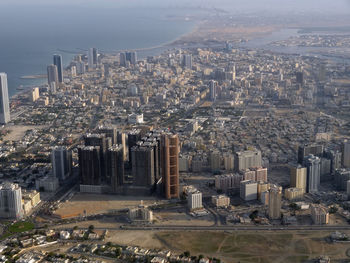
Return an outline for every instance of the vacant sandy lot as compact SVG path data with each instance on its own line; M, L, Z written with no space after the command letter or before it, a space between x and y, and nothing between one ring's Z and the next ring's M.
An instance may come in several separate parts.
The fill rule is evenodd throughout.
M84 209L88 215L92 215L104 213L109 213L117 210L135 207L140 204L142 199L144 205L150 205L161 201L149 196L145 197L136 196L138 197L126 196L108 195L90 194L78 193L73 196L73 198L67 202L61 204L59 208L54 213L58 215L65 218L74 217L84 214Z
M118 230L114 231L109 231L109 232L105 240L107 243L108 241L121 245L131 245L138 246L149 249L160 249L165 248L165 247L159 239L155 237L154 232L152 231L129 231Z
M183 211L179 212L173 211L175 212L160 212L154 213L155 220L156 220L155 224L158 225L186 225L205 226L210 226L214 224L214 217L210 214L207 216L196 218L191 216Z

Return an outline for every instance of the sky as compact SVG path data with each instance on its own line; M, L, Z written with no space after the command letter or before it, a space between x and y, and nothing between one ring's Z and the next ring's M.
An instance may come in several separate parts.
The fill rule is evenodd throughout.
M350 0L267 0L28 0L0 0L0 7L6 5L14 6L19 5L29 5L33 6L38 5L49 5L70 6L75 5L82 6L82 5L114 7L138 7L142 6L147 7L195 7L195 6L224 8L232 12L268 11L281 12L317 12L340 13L350 13Z

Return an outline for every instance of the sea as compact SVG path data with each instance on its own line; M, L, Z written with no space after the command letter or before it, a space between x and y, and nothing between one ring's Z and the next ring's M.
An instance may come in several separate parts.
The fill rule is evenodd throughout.
M44 84L47 79L23 79L22 76L46 74L47 65L52 64L52 54L61 54L63 58L63 64L67 66L75 54L86 54L89 47L96 47L102 53L116 53L120 50L128 50L153 47L168 43L192 31L197 22L186 17L188 11L182 8L147 7L127 6L120 7L116 4L110 5L61 5L13 5L9 4L4 6L0 4L0 72L5 72L8 76L9 95L12 96L19 92L18 86L27 87ZM160 49L154 49L138 53L139 57L156 54Z

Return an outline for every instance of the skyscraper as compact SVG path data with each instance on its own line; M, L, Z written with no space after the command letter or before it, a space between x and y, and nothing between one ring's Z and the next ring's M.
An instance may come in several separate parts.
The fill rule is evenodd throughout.
M125 67L126 65L126 60L127 62L126 57L126 53L122 52L120 54L120 66Z
M59 83L62 83L63 81L63 69L62 56L60 55L55 54L53 57L53 64L57 67L58 75L58 79Z
M72 168L72 153L65 147L56 147L52 149L51 158L53 172L53 176L60 180L61 182L63 181L70 176Z
M282 194L282 187L279 187L275 185L272 185L270 188L269 193L269 197L268 214L269 218L273 220L280 219L281 217L281 212Z
M104 183L106 181L107 173L106 171L107 167L107 150L111 145L112 147L112 139L107 137L103 134L87 134L85 137L85 145L88 146L99 146L100 162L101 174L101 178Z
M141 130L137 129L134 129L128 133L128 145L129 159L129 163L130 167L132 163L132 158L131 149L138 144L136 143L139 142L141 139Z
M300 165L295 165L290 168L291 173L290 176L290 185L292 188L296 188L303 189L305 193L306 192L307 174L307 168L303 167Z
M121 131L117 131L117 144L121 144L123 148L123 151L124 161L127 161L128 159L128 150L126 144L126 135L125 133Z
M58 75L58 70L57 66L52 64L53 65L49 65L47 68L48 85L51 86L53 82L54 83L55 83L56 88L57 87L59 82Z
M217 97L217 82L213 80L212 79L209 83L210 93L210 99L211 101L215 101Z
M88 66L90 69L95 68L95 67L98 63L98 52L96 48L90 48L87 55L88 57Z
M133 51L131 52L126 52L125 57L126 57L126 61L127 61L131 62L129 63L133 65L137 64L137 53Z
M9 122L10 120L10 111L9 100L8 91L7 74L3 73L0 73L0 124L5 124Z
M168 134L162 134L161 136L160 151L161 157L160 161L162 177L162 180L164 188L164 192L165 198L169 199L174 198L179 198L179 165L178 167L179 159L179 140L178 135Z
M317 144L312 144L314 145L309 145L299 146L298 151L298 162L299 164L303 164L305 157L312 155L320 157L323 155L324 149L323 145Z
M148 187L152 187L155 183L154 162L154 156L153 147L151 147L140 145L142 146L135 146L131 149L132 161L132 168L133 184L136 186Z
M99 126L98 129L98 133L100 134L104 134L106 138L111 138L112 140L112 145L117 144L117 132L116 128L111 127Z
M0 217L3 218L14 219L19 220L17 219L22 219L23 215L22 200L22 194L21 187L20 187L16 184L8 183L8 182L0 185Z
M342 191L347 190L347 183L350 179L350 169L343 169L345 168L337 170L334 176L336 186L338 190Z
M79 162L80 172L80 184L83 185L100 185L102 180L101 179L101 172L100 151L100 147L98 146L80 146L78 149Z
M319 191L320 181L320 175L321 171L320 162L320 158L312 155L309 156L304 159L304 162L307 169L307 189L306 189L308 193L313 192L317 192Z
M325 157L331 160L331 172L333 175L336 171L336 170L341 168L342 162L342 152L337 150L333 150L327 149L325 152Z
M123 146L121 145L114 145L111 147L109 147L107 154L107 176L110 182L110 184L114 193L118 192L118 187L122 186L124 183L124 165Z
M349 140L345 140L343 143L342 148L342 163L345 168L350 168L350 142Z
M184 54L182 58L182 66L187 69L192 69L192 55L190 54Z

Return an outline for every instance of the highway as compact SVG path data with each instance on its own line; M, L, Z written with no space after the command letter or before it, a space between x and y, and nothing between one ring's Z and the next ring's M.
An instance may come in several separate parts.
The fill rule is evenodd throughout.
M120 228L106 228L112 230L146 230L153 231L157 230L178 231L339 231L350 230L350 226L336 226L332 225L332 226L327 225L319 226L314 225L306 226L255 226L257 225L251 226L235 225L229 226L179 226L181 225L176 226L172 225L172 226L167 225L157 226L153 225L145 226L127 226L125 225Z
M350 226L344 225L329 225L291 226L273 226L269 225L265 226L249 225L233 225L211 226L171 225L127 225L117 226L115 227L95 227L96 230L122 231L225 231L223 232L232 231L272 231L276 232L289 231L308 231L306 232L315 231L350 231ZM65 224L57 224L55 228L64 229ZM81 227L81 229L86 229L86 227Z

